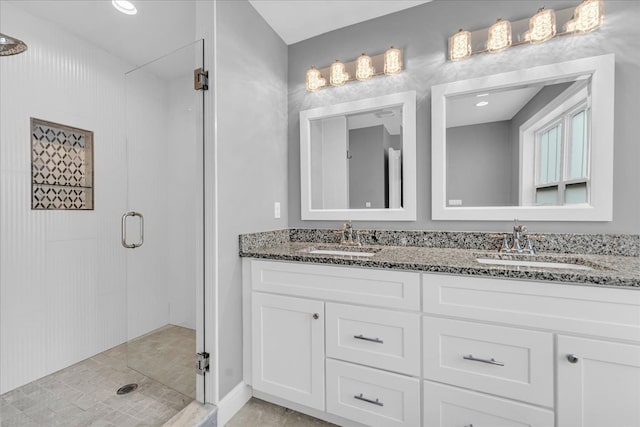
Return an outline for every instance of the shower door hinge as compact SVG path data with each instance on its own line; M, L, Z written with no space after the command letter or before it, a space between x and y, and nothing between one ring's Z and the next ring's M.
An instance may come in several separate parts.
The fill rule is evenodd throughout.
M208 71L206 71L202 68L194 69L194 90L208 90Z
M206 352L196 353L196 360L195 369L197 374L200 375L204 375L206 374L204 373L209 371L209 353Z

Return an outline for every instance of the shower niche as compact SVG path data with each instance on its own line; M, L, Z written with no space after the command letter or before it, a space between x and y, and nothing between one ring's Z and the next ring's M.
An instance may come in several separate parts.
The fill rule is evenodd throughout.
M31 118L32 198L32 210L93 210L93 132L43 120Z

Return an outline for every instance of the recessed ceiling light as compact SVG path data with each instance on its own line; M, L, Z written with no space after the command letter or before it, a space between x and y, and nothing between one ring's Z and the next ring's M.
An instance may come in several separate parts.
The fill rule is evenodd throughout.
M483 102L479 102L475 105L478 107L482 107L488 105L489 103L485 101L481 101Z
M119 11L125 14L132 15L138 14L137 13L137 9L130 1L124 0L112 0L112 5Z

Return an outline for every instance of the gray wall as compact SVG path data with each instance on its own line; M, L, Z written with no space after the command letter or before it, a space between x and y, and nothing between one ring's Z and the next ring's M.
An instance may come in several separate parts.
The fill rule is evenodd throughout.
M385 162L383 141L384 133L388 134L382 125L365 128L349 130L349 151L352 157L349 161L349 200L350 208L364 209L366 202L371 202L371 208L381 208L385 206Z
M447 129L447 197L447 202L452 199L462 200L462 206L513 206L518 204L517 197L515 201L511 196L511 186L514 179L512 159L512 152L515 148L511 138L511 120L456 127ZM517 183L517 173L515 179Z
M287 224L287 151L286 139L287 105L287 47L247 1L217 1L216 25L217 37L216 51L218 87L211 87L217 94L217 164L218 192L217 203L219 230L218 235L218 275L219 339L220 356L219 365L220 398L224 397L242 378L241 260L238 255L238 234L285 228ZM273 219L274 201L282 202L282 219Z
M640 67L640 2L607 0L605 25L600 29L587 35L561 37L542 44L516 47L498 54L477 55L465 61L451 62L446 59L448 37L462 27L471 29L486 28L499 16L514 21L530 16L541 6L539 1L465 1L447 0L432 2L390 15L341 29L289 46L289 121L288 125L289 157L289 227L332 228L339 226L337 221L300 221L299 110L408 90L417 90L417 164L418 220L414 222L355 222L356 227L372 227L388 229L485 230L507 230L510 224L505 222L451 221L431 221L431 213L431 155L430 86L437 84L607 53L616 53L615 117L615 134L614 213L612 222L594 223L566 222L529 222L529 230L540 232L640 233L640 170L637 166L640 155L637 133L638 99L640 99L640 87L637 83ZM404 49L405 71L396 77L378 77L366 82L351 83L339 88L328 88L316 93L306 93L304 86L305 71L312 65L320 67L330 64L335 58L354 59L362 52L377 54L383 52L390 44ZM575 7L578 1L553 1L554 9Z

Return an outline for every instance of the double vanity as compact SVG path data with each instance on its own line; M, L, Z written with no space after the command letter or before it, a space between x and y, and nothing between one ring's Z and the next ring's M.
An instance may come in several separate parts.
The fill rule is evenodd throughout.
M546 235L542 253L534 256L500 253L493 235L478 233L392 232L369 230L363 246L343 246L330 230L287 230L241 236L244 292L244 381L253 388L254 396L345 426L622 426L640 425L640 268L637 236L607 236L607 245L601 245L603 236ZM553 249L570 240L588 253L563 253ZM483 260L511 260L517 265L488 263ZM546 264L531 266L517 264L523 259ZM370 244L374 240L396 244ZM465 242L450 248L453 241Z
M360 234L348 223L339 230L295 229L240 236L240 254L243 258L244 381L255 396L343 426L470 427L530 426L535 427L640 427L640 235L528 234L526 227L516 224L512 234L366 230ZM508 220L605 222L613 219L613 109L615 59L611 54L432 86L431 91L431 221L504 221ZM300 112L301 220L330 221L418 221L418 216L416 114L416 92L409 91L312 109Z

